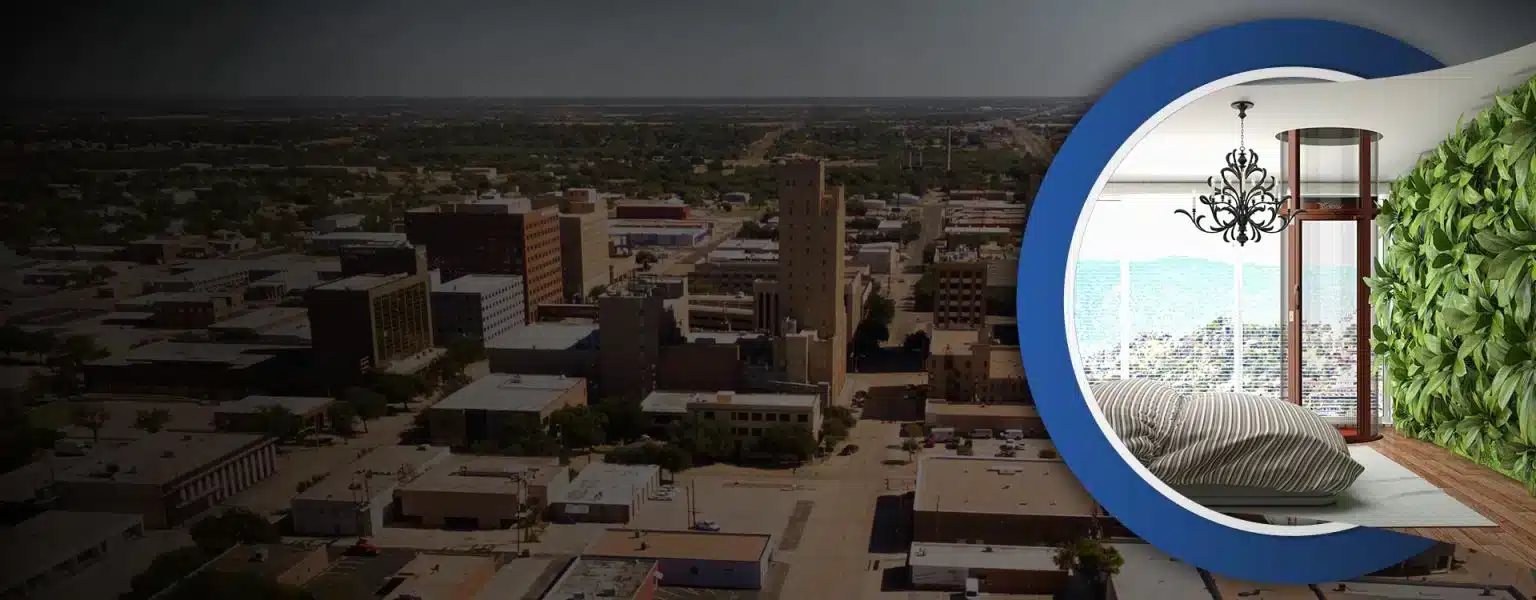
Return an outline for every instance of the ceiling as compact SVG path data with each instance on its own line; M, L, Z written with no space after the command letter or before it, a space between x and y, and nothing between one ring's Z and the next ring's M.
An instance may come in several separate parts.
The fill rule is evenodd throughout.
M1294 79L1266 81L1226 88L1194 101L1157 126L1133 148L1111 177L1108 188L1126 189L1126 184L1159 182L1165 185L1148 187L1170 189L1168 184L1202 182L1224 166L1224 157L1238 142L1237 113L1230 105L1237 100L1253 101L1246 123L1248 146L1259 153L1261 166L1278 175L1280 144L1274 136L1284 130L1313 127L1355 127L1380 133L1378 181L1390 181L1411 169L1421 154L1432 149L1453 130L1459 117L1471 117L1490 104L1496 91L1524 84L1536 71L1536 43L1500 55L1431 72L1391 78L1341 82L1300 82ZM1334 160L1318 166L1313 181L1348 182L1358 177L1345 161Z

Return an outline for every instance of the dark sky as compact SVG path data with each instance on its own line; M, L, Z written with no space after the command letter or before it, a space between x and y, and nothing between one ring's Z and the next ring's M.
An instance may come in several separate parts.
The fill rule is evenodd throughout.
M9 93L29 95L756 96L1092 96L1155 50L1214 26L1267 17L1329 18L1372 27L1420 46L1450 64L1473 60L1536 41L1536 0L671 0L386 0L126 1L88 2L7 2L3 27Z

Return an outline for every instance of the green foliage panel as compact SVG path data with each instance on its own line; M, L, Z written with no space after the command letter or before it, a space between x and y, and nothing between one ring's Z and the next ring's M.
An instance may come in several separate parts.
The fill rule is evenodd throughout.
M1378 222L1385 239L1385 250L1370 281L1378 325L1373 330L1373 352L1387 369L1386 384L1393 398L1395 425L1405 435L1435 443L1525 483L1528 489L1536 492L1536 325L1533 321L1533 276L1536 270L1536 85L1536 79L1502 96L1469 123L1458 123L1454 132L1391 187L1391 197L1383 202Z

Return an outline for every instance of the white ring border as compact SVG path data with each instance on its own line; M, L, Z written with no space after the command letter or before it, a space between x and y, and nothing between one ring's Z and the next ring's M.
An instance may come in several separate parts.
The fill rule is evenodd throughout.
M1234 86L1267 79L1290 78L1321 80L1325 82L1360 81L1361 77L1333 70L1307 67L1274 67L1235 74L1210 82L1183 95L1157 112L1140 126L1119 148L1098 177L1079 217L1068 255L1068 271L1065 278L1064 320L1068 334L1067 344L1078 383L1092 415L1117 453L1149 485L1172 502L1201 517L1230 528L1263 535L1293 537L1326 535L1354 529L1359 525L1333 522L1309 525L1277 525L1243 520L1212 510L1181 495L1154 475L1129 451L1109 424L1092 393L1087 381L1075 327L1073 293L1078 255L1093 209L1112 174L1135 146L1165 120L1190 104L1210 94Z

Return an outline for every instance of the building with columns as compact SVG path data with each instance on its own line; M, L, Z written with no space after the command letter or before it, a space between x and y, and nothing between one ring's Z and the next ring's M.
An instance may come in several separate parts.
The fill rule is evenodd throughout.
M55 486L60 508L77 511L106 512L142 515L145 529L163 529L176 527L273 474L276 468L275 438L256 434L166 432L153 434L107 452L93 460L81 463L59 474Z

